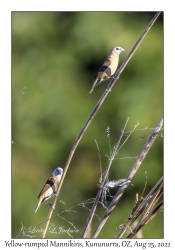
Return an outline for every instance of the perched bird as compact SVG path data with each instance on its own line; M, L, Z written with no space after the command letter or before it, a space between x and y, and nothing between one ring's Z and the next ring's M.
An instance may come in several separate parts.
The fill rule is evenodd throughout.
M108 56L99 70L95 78L94 77L94 82L91 91L88 93L92 93L93 89L99 84L102 82L104 85L103 81L108 80L115 72L117 68L119 60L119 56L121 52L126 51L123 48L119 47L114 47L110 52ZM107 88L105 85L104 86Z
M55 195L58 188L59 182L60 182L63 171L63 169L61 168L56 168L46 182L43 188L38 196L39 200L38 204L36 208L35 213L36 213L42 202L45 201L51 206L51 205L47 200L51 197Z

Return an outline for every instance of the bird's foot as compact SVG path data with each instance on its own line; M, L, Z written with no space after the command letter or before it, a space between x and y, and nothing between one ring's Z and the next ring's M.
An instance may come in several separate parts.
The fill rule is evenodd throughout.
M59 192L58 194L54 194L54 196L59 197L60 196Z
M113 79L119 79L119 75L118 77L114 77L113 75Z
M111 92L111 89L107 89L106 87L106 91L109 92Z
M55 205L53 208L52 204L47 201L46 201L49 206L54 210L55 210Z
M111 89L107 89L109 88L103 83L104 86L107 92L111 92Z
M51 206L53 205L49 203L49 204L51 208L51 209L55 210L55 206Z

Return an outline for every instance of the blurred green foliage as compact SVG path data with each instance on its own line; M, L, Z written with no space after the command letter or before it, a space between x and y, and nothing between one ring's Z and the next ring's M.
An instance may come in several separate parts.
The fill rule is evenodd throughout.
M49 207L44 202L36 214L34 213L37 203L37 197L46 180L53 170L58 166L64 167L72 146L77 136L104 90L103 84L96 87L93 92L89 94L96 73L112 47L119 46L123 47L126 51L120 55L120 64L128 54L135 43L155 14L150 12L12 12L12 157L12 237L16 237L22 224L27 228L40 223L47 218ZM100 173L99 155L95 141L96 140L99 145L103 172L105 169L110 150L106 130L110 126L110 142L112 147L116 144L127 117L131 118L127 126L127 131L131 131L138 120L140 124L120 151L112 165L109 175L109 180L124 178L127 174L146 141L151 131L144 128L154 128L163 113L163 16L161 14L139 47L93 120L81 141L75 153L64 181L54 214L76 205L96 196ZM98 237L105 238L114 237L117 233L116 227L126 222L134 204L135 196L137 192L141 195L147 177L145 196L163 174L163 140L159 135L132 182L134 186L129 186ZM80 231L71 234L76 238L80 237L89 213L92 203L75 207L73 212L61 214L66 220L56 217L51 221L57 228L61 227L75 229L66 221L71 222ZM163 214L158 214L143 230L143 238L163 238ZM100 204L91 227L93 232L105 210ZM48 233L47 238L70 238L67 233L54 234ZM41 233L33 233L34 237L41 237ZM114 195L118 188L111 191ZM44 229L44 223L38 227Z

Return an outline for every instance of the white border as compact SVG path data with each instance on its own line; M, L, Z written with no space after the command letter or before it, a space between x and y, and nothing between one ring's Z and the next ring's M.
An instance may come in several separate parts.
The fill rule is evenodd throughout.
M164 11L164 46L165 72L164 76L165 102L164 108L165 112L165 150L164 148L165 155L164 159L165 181L165 217L164 221L165 225L165 237L164 242L174 242L174 199L174 192L172 193L174 186L175 163L173 158L175 149L174 123L175 119L175 105L174 101L175 97L175 78L174 71L175 65L174 61L175 55L175 26L174 3L173 1L152 1L148 0L139 2L134 0L130 1L99 1L85 1L76 0L62 1L35 1L37 0L23 1L7 0L0 3L0 57L0 82L1 86L0 93L0 115L1 119L0 128L0 135L1 141L0 146L1 158L0 156L1 176L0 186L1 192L1 202L0 209L1 213L0 240L0 245L4 246L4 240L11 240L11 202L10 198L11 190L11 110L11 11L85 11Z

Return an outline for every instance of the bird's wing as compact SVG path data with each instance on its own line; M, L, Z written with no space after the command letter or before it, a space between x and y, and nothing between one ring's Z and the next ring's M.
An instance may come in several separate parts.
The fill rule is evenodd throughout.
M99 77L101 73L102 75L102 71L103 72L107 69L105 68L109 68L108 67L111 63L109 57L107 57L107 58L102 65L98 71L95 77L94 76L94 80L98 77Z
M111 65L111 62L109 57L107 57L107 58L103 64L100 68L94 80L97 78L107 78L111 76L111 70L109 66Z
M54 185L55 181L54 177L51 175L48 179L46 183L38 196L38 198L44 193L51 187Z
M104 62L102 66L109 66L111 63L110 56L108 56Z

